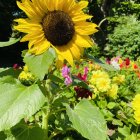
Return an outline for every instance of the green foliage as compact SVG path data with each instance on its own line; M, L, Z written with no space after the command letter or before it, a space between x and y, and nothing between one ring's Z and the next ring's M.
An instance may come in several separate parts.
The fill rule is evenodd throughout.
M16 139L17 140L43 140L44 136L44 132L43 129L42 129L39 127L37 127L33 126L29 127L26 125L21 125L21 126L13 128L13 130L12 131Z
M8 40L10 41L4 42L0 42L0 47L4 47L12 45L16 43L20 40L20 38L16 39L18 38L12 38L12 37Z
M136 0L124 0L126 1L122 0L120 1L116 1L113 6L112 10L112 14L115 15L119 15L117 16L124 15L135 15L140 18L140 2Z
M55 53L53 49L50 49L44 53L40 55L34 56L36 55L32 55L27 53L24 58L24 61L28 67L31 72L37 77L42 80L44 78L45 74L47 74L49 69L53 62L56 56L55 57Z
M105 49L107 51L108 55L112 57L116 56L120 56L125 58L128 57L133 60L137 58L140 54L140 48L139 50L140 42L140 31L139 33L140 27L140 21L138 21L134 16L130 16L128 17L123 17L119 18L120 22L118 26L114 29L113 33L108 35L108 42Z
M44 104L45 98L41 91L37 85L33 85L29 87L26 87L17 82L18 83L9 83L5 81L5 83L1 78L2 82L0 80L0 94L1 100L0 104L1 108L0 113L0 131L4 130L9 129L16 124L23 118L28 118L39 110L42 105Z
M67 112L73 127L86 138L90 140L95 139L93 140L98 140L100 137L100 140L106 140L106 123L103 117L98 108L92 105L89 101L84 99L85 100L81 100L75 107L73 111L68 105L67 108ZM86 122L85 120L86 117ZM103 135L100 135L101 134Z
M87 53L87 58L91 60L92 61L94 62L92 63L97 63L99 65L103 68L109 71L116 71L116 70L113 66L106 64L106 63L101 61L101 60L96 58L91 55L88 55Z

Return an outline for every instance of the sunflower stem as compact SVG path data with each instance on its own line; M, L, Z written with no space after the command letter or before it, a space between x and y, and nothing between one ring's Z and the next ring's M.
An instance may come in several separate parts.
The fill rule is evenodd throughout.
M48 123L49 119L50 111L49 105L46 110L42 112L42 128L44 131L44 140L48 140L48 139L49 135L48 137L49 127Z
M44 87L45 93L47 94L45 94L47 98L47 105L42 111L42 128L44 131L44 140L49 140L49 122L48 124L49 120L49 117L51 113L50 112L51 108L50 110L51 105L51 101L52 95L50 87L50 80L48 80L50 79L46 80L42 82Z

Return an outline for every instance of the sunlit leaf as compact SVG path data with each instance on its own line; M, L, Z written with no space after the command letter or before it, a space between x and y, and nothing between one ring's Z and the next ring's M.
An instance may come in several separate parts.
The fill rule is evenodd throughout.
M66 105L67 111L67 113L71 122L72 122L73 128L74 128L84 137L90 140L106 140L107 136L107 132L106 121L105 121L103 116L98 108L92 105L88 100L84 99L83 98L75 107L73 111L69 106Z
M45 98L41 91L37 85L33 85L29 87L26 87L22 85L19 83L12 84L10 83L0 83L0 131L11 128L13 126L18 123L21 119L30 117L32 115L37 112L44 103L45 102Z
M52 65L55 58L55 53L53 49L50 49L44 53L40 55L32 55L27 53L24 58L24 61L27 65L30 71L36 76L40 79L42 80L44 78L45 74L47 74L50 67Z

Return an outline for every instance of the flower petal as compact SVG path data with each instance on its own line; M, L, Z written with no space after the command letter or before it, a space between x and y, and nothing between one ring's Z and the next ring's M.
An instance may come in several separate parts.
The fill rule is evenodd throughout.
M78 34L83 35L90 35L98 31L97 28L96 30L97 25L93 23L87 22L81 21L83 22L77 22L75 25L75 29Z
M93 46L93 42L91 41L90 37L86 36L82 36L77 34L76 33L73 39L74 42L77 46L87 48Z
M64 47L60 46L62 47L54 47L58 55L62 55L60 56L64 58L63 59L67 60L70 65L73 66L73 58L71 53L69 49L71 47L69 46L62 46Z
M81 55L81 52L79 47L73 43L74 44L71 44L70 50L72 54L75 59L79 60ZM81 49L82 49L82 48L81 47Z

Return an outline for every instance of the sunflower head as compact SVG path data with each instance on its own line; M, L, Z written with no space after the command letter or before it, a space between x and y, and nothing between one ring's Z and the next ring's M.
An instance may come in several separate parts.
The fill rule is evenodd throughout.
M67 13L64 12L59 10L54 10L56 11L49 12L45 15L42 21L42 25L46 39L51 42L52 45L60 47L67 44L72 38L74 34L75 30L74 28L74 24L70 17Z
M64 59L68 61L70 65L73 65L73 60L75 59L79 59L82 54L83 50L83 48L90 47L94 44L93 43L90 38L89 35L93 34L93 33L97 32L97 28L96 30L97 25L93 23L87 22L86 20L92 17L92 16L85 14L82 10L88 5L88 1L83 1L77 2L74 0L22 0L21 2L17 2L18 7L23 10L26 14L28 18L24 19L19 19L15 20L19 24L14 28L26 34L21 40L22 42L27 41L29 41L29 46L28 44L29 52L38 55L46 51L49 47L53 47L58 55L58 61L60 61L63 63Z

